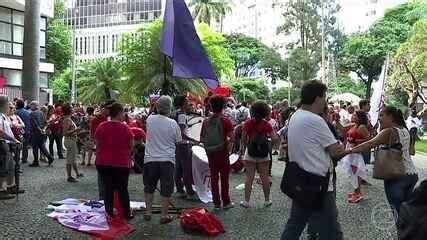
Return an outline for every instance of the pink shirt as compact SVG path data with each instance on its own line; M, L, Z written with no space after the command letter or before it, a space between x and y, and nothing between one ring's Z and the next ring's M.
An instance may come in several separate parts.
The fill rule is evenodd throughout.
M131 168L130 149L130 145L133 138L133 135L130 129L126 124L119 122L108 121L100 124L96 130L95 134L96 148L96 165L129 168Z

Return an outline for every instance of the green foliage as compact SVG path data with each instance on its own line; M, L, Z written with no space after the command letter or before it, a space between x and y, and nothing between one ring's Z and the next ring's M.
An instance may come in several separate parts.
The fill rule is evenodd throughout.
M271 103L273 104L277 103L281 103L284 99L288 99L289 101L289 89L285 87L283 87L272 91L271 96ZM290 103L293 104L298 102L299 100L299 92L297 89L293 88L291 88L290 97Z
M188 6L194 11L192 11L193 19L197 19L199 22L204 23L210 25L212 19L213 19L218 22L220 21L223 16L227 13L232 11L230 4L231 3L227 0L191 0L191 1Z
M268 100L269 93L269 89L265 84L265 80L261 79L252 79L243 78L239 79L231 80L224 82L224 85L228 86L231 88L233 95L238 101L242 101L251 102L255 100Z
M360 98L364 98L365 94L365 87L363 83L357 82L354 81L350 78L348 73L341 73L337 78L336 80L330 81L328 83L328 96L332 96L344 93L351 93L356 95L360 97Z
M217 75L221 79L226 79L234 75L234 68L235 62L231 57L227 49L227 42L225 37L221 34L214 31L207 25L202 23L197 26L197 32L199 36L203 46L207 53Z
M55 100L62 100L67 103L70 99L71 94L70 89L71 80L72 76L70 68L66 68L62 73L56 75L56 77L52 80L51 85L51 87L53 90Z
M119 64L111 58L107 58L105 59L101 59L91 63L84 65L82 70L79 75L77 79L77 87L78 97L80 101L87 103L100 103L112 98L114 94L120 94L119 87L121 85L121 78L122 76L120 71ZM123 95L127 93L122 92ZM123 89L124 92L127 89Z
M62 0L55 0L54 18L48 20L47 35L47 39L46 43L47 53L46 52L47 61L55 65L55 74L61 74L69 65L71 60L72 52L71 32L68 26L60 19L64 12L64 4Z
M263 54L262 59L260 63L261 68L265 70L266 76L270 78L273 84L280 80L286 80L286 79L288 75L288 63L284 60L282 58L280 54L272 48L266 47Z
M200 80L176 79L172 79L172 70L170 61L165 59L164 55L160 51L160 40L162 25L162 21L158 21L142 26L138 31L137 36L133 37L130 35L124 35L121 45L119 57L123 72L127 79L126 84L127 88L136 95L147 95L151 93L160 91L164 94L174 95L186 92L190 92L198 96L205 94L205 88L204 83ZM225 40L221 34L214 32L203 23L197 27L203 45L213 65L218 77L224 79L228 78L234 72L233 65L233 61L228 55L227 49L225 47Z
M317 60L312 57L307 51L302 48L296 48L290 51L290 55L288 59L289 67L289 76L290 80L294 86L299 87L303 85L304 81L311 80L315 77L318 70Z

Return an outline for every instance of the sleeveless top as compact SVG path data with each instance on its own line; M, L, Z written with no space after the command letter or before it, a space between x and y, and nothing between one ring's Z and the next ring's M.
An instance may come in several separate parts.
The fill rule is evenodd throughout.
M409 150L410 146L410 135L407 129L405 128L399 128L395 127L398 133L400 142L402 144L402 148L404 164L406 169L406 174L408 175L417 174L417 172L414 164L412 161Z
M71 122L70 123L70 125L68 129L67 130L67 131L71 131L76 129L77 127L75 123L74 122L71 117L67 117L63 119L64 123L67 121ZM74 135L70 135L72 136L64 136L65 138L69 138L77 140L76 136Z

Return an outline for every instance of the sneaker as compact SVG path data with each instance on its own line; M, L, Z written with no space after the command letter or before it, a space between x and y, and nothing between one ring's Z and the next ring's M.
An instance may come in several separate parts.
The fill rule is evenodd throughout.
M199 199L197 195L195 194L191 194L193 195L187 195L186 199L190 201L198 201Z
M39 167L39 163L33 163L27 166L31 167Z
M81 174L77 174L77 178L85 177L84 176L84 175L80 173Z
M229 209L234 208L234 204L235 203L231 202L230 203L224 206L223 207L224 211L225 210Z
M271 206L272 205L272 201L270 200L264 202L264 207L266 208Z
M350 203L359 203L363 198L362 194L355 193L357 194L353 195L354 196L347 201Z
M185 192L178 191L177 193L176 191L176 197L179 198L186 198L187 196Z
M249 203L250 202L242 201L241 200L240 205L241 207L246 208L250 208L251 207Z
M67 177L67 182L74 183L79 181L75 179L76 178L70 177L68 179Z

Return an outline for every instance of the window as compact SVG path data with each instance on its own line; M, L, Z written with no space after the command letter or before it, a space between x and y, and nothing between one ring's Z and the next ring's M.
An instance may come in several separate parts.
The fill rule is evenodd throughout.
M106 53L106 42L105 35L103 36L102 49L102 53Z
M11 39L11 25L7 23L0 22L0 40L6 40L10 41Z
M98 36L98 54L101 54L101 36Z
M42 30L46 30L46 18L42 18L44 17L40 18L40 29Z
M11 10L6 8L0 7L0 21L9 22L11 22Z
M4 75L7 81L7 84L11 86L21 86L21 83L22 75L21 71L17 70L4 69Z
M13 26L13 42L19 43L23 43L24 33L24 27L18 26Z
M83 52L83 39L84 38L80 37L79 52L81 55Z
M12 54L12 46L10 42L0 41L0 54Z
M16 24L20 25L24 25L24 13L22 12L17 11L13 11L13 23Z
M49 74L40 72L39 76L39 80L40 88L48 88L48 75Z
M23 48L22 44L20 44L14 43L13 46L13 55L19 56L23 56Z
M40 58L42 59L46 59L46 49L44 47L40 47Z

